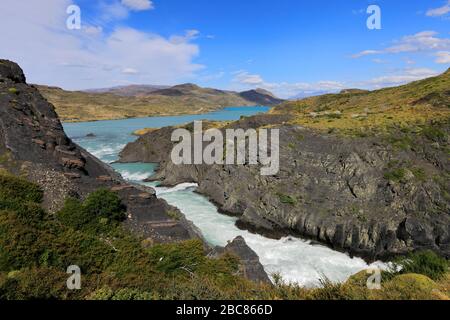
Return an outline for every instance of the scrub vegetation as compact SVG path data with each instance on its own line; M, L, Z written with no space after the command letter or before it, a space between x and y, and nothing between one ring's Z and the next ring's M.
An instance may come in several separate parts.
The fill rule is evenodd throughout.
M389 273L380 290L368 290L365 284L369 275L364 271L350 278L346 283L338 284L324 280L321 288L306 289L294 284L285 283L279 276L274 275L274 285L253 283L236 275L239 263L238 258L230 254L225 254L215 259L207 257L203 243L198 240L167 244L151 244L127 231L120 222L124 219L125 210L116 194L104 189L93 192L84 201L69 198L62 209L56 214L50 214L41 207L43 193L38 186L23 179L3 172L0 176L0 299L90 299L113 300L180 299L449 299L450 279L447 261L430 252L420 253L398 262L403 267L401 272ZM82 272L81 290L67 290L66 283L68 276L65 272L69 265L78 265Z

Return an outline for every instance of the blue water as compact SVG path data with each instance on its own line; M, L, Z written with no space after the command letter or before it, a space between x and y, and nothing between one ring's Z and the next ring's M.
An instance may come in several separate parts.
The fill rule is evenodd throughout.
M235 226L236 218L220 214L215 206L204 197L195 193L196 184L182 184L173 188L166 188L158 187L158 183L143 183L144 179L152 175L158 165L141 163L125 164L112 163L112 167L129 181L154 187L159 197L165 199L168 203L177 207L201 230L206 240L212 245L224 246L238 235L243 236L250 247L259 255L261 262L268 273L280 273L286 281L295 282L307 286L319 285L319 278L325 276L334 281L345 281L349 276L369 267L362 259L352 258L345 254L335 251L323 246L312 245L309 241L291 237L287 237L280 240L269 239L239 229ZM172 117L161 117L80 123L64 124L65 132L77 143L106 163L111 163L118 159L118 154L127 143L138 139L131 134L136 130L148 127L154 128L172 125L177 125L197 120L237 120L243 115L247 116L266 111L270 108L258 107L235 107L201 115L178 116ZM92 132L96 137L89 138L85 136Z
M183 124L198 120L226 121L237 120L242 116L249 116L267 112L270 107L228 107L221 110L209 113L197 115L170 116L164 117L152 117L92 122L74 123L64 123L63 126L68 136L77 143L90 151L96 156L106 162L111 163L118 160L117 155L127 143L134 141L137 137L131 134L135 131L144 128L158 128ZM85 137L91 133L95 135L95 138Z

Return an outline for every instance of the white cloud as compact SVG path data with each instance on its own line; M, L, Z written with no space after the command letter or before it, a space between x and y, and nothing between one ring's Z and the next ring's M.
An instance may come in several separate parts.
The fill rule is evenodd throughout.
M268 90L283 98L289 98L296 95L300 92L309 93L320 91L338 91L345 88L344 84L336 81L321 81L314 83L298 82L300 83L277 82L279 83L266 82L261 75L256 74L252 74L244 70L242 70L234 73L235 77L232 81L234 85L234 90L242 90L260 88Z
M136 69L132 68L124 68L122 71L123 74L134 75L139 73Z
M446 4L441 7L432 9L429 9L426 13L427 16L432 17L436 17L445 15L450 12L450 2L449 0Z
M187 30L185 31L185 35L182 36L178 35L170 37L170 41L173 43L182 43L197 39L200 34L201 33L197 30L193 29L191 30Z
M264 85L264 81L260 75L255 74L251 74L246 71L239 71L235 73L235 77L233 81L237 82L244 85L253 86L260 86Z
M405 84L410 82L419 80L438 75L440 73L432 69L424 68L405 68L407 69L400 70L391 74L386 75L379 77L374 78L366 81L355 83L356 86L361 87L367 88L374 89Z
M267 82L259 75L249 73L245 71L236 72L233 81L233 90L242 90L258 88L262 88L271 91L281 98L301 97L318 94L333 93L349 88L376 89L385 87L396 86L419 80L438 75L440 72L427 68L406 68L364 81L352 82L328 81L321 81L309 83L307 82L298 82L294 83L282 82L277 83Z
M440 51L442 52L437 52L436 55L437 59L435 61L436 63L443 64L450 64L450 52L448 51Z
M365 50L363 51L362 51L356 54L352 55L352 58L359 58L364 56L377 54L382 53L382 51L374 50Z
M173 84L195 75L203 67L193 62L199 51L198 45L192 43L194 33L189 31L183 36L173 36L168 38L126 27L115 27L107 33L99 27L85 26L80 30L67 30L66 25L66 7L71 4L72 0L51 0L29 1L1 0L0 5L2 16L0 23L0 38L4 40L0 46L0 56L17 62L23 67L29 82L60 86L67 89L82 89L115 85L129 81L130 77L137 83Z
M116 20L126 19L129 16L129 12L130 8L128 8L123 5L119 2L118 1L110 2L102 2L104 1L100 2L99 6L101 13L99 17L99 20L104 23L107 23Z
M122 0L121 3L128 8L135 11L141 11L154 9L154 7L152 1L148 0Z
M404 36L401 40L397 41L394 45L389 47L382 50L365 50L353 55L352 58L358 58L369 55L382 54L394 54L412 52L432 51L441 50L445 50L450 49L450 38L441 38L437 37L438 33L434 31L424 31L412 35Z
M83 29L85 33L89 35L96 36L102 34L103 30L104 29L100 26L84 26Z

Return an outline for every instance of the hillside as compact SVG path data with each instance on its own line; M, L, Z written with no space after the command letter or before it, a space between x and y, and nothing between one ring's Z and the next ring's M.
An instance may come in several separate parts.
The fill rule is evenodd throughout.
M37 85L38 89L45 98L54 105L61 120L65 122L72 122L106 120L140 117L205 113L229 106L239 106L274 105L283 101L265 92L259 94L256 90L250 95L233 92L207 88L202 88L193 84L183 84L168 88L151 86L133 86L87 91L66 91L60 88Z
M358 131L364 131L371 128L384 128L394 125L401 125L417 123L425 123L431 120L435 121L448 118L450 114L450 68L444 74L398 87L389 88L373 91L355 90L345 90L338 94L328 94L295 101L286 102L278 106L271 111L274 115L287 113L294 116L293 123L308 127L328 130L332 129Z
M450 169L449 71L439 76L398 87L369 92L353 89L337 94L320 96L283 104L272 109L271 113L247 117L218 127L222 130L234 128L276 128L280 130L279 172L274 176L260 176L260 165L174 165L170 157L173 146L171 139L172 128L163 128L146 132L136 141L128 144L120 154L122 162L156 162L160 164L158 173L151 178L170 186L186 182L196 182L199 186L197 191L212 200L222 211L238 217L238 227L276 238L293 235L316 240L337 250L341 250L371 260L384 259L418 250L429 249L450 258L450 190L448 182Z
M239 93L241 97L247 100L253 101L261 105L270 105L268 106L280 104L284 101L276 97L270 92L266 90L262 89L254 89L256 90L251 90Z
M84 92L91 93L109 93L121 96L135 96L146 95L152 92L163 89L169 88L169 86L149 85L128 85L126 86L119 86L115 87L107 88L92 89L84 90Z

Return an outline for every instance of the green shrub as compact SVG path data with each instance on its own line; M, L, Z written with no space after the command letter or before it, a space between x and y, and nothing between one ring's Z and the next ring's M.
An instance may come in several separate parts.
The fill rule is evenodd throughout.
M396 182L403 180L406 174L406 169L402 168L398 168L384 174L384 178L388 180L394 181L398 181Z
M435 142L439 142L445 140L447 136L445 132L438 128L433 126L427 126L423 128L422 132L425 137L430 140Z
M295 205L297 201L295 197L288 195L283 194L281 193L277 193L278 196L281 202L281 203L286 204Z
M424 169L419 167L418 167L411 168L411 171L414 175L417 180L421 181L425 181L427 178L427 177L426 173Z
M125 213L125 207L122 205L121 200L117 194L106 189L99 189L89 195L86 199L83 204L84 210L87 210L88 213L99 217L104 218L110 219L114 221L122 221L126 218Z
M18 95L20 93L18 89L13 87L11 88L9 88L8 91L9 93Z
M403 259L394 263L391 269L390 274L407 274L412 273L424 275L434 280L438 280L442 279L448 270L449 265L446 259L440 257L432 251L428 250L408 255L407 259Z
M43 219L45 215L45 211L41 208L40 204L43 197L43 193L40 187L23 179L10 175L0 175L0 210L12 211L16 213L17 217L26 223L37 223Z
M29 201L38 203L42 202L43 196L43 192L39 186L21 178L16 177L11 175L0 175L0 198L6 199L7 198L12 199L16 199L20 201L28 202Z
M83 229L94 231L100 231L107 232L112 230L111 222L112 224L125 220L125 208L122 204L120 199L117 194L105 189L99 189L88 196L84 202L76 199L70 198L66 200L64 206L57 214L59 221L66 226L79 230Z
M414 143L413 139L410 136L406 135L395 136L394 132L392 135L387 137L388 142L396 149L405 150L410 150Z
M167 273L180 273L185 274L191 272L195 272L200 265L204 263L205 257L203 245L201 241L197 240L193 240L175 244L167 244L155 245L149 250L150 256L157 269L162 272Z
M65 225L73 228L79 230L85 226L95 221L95 214L88 210L84 209L82 202L77 199L72 198L68 198L65 202L63 207L57 214L58 219Z

